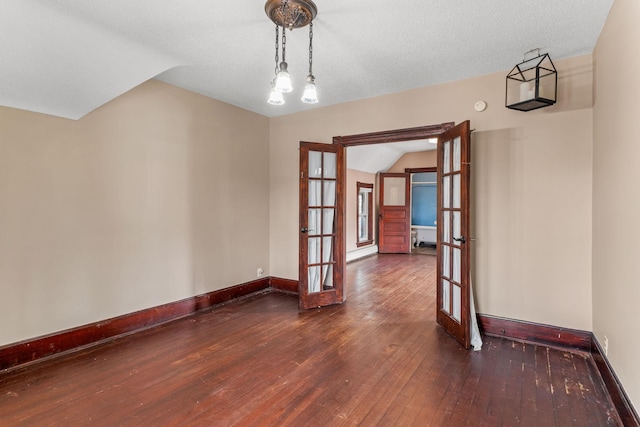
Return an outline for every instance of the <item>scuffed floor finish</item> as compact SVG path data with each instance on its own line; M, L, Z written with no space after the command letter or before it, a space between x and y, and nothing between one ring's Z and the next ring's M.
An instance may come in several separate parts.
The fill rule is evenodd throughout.
M344 305L298 312L296 296L278 293L261 294L83 351L0 374L0 426L446 426L621 426L589 355L488 337L481 352L465 351L435 324L435 257L412 255L379 255L348 264L347 301Z

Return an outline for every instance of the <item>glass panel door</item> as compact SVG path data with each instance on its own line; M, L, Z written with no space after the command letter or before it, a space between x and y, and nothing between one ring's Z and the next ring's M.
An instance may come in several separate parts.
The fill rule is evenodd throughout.
M345 262L342 240L336 238L344 230L343 197L338 193L339 185L345 170L344 166L343 147L338 145L310 143L300 142L300 221L299 300L301 308L311 308L343 302L342 276Z
M437 321L467 349L470 344L470 324L469 320L470 302L469 298L470 286L469 268L470 262L470 253L468 243L469 223L470 143L469 121L466 121L447 131L439 138L438 149L438 180L440 184L438 200L438 288Z

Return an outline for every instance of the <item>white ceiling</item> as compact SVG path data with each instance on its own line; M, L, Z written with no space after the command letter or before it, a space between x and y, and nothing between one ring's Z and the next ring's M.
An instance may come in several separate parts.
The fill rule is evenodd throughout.
M320 103L310 106L298 101L307 71L308 33L306 28L295 30L287 36L287 57L296 92L286 95L287 104L275 107L266 103L274 68L274 26L264 14L264 0L0 0L0 105L77 119L150 78L155 78L269 117L510 69L523 58L523 52L539 47L556 59L591 53L614 0L430 0L316 0L318 15L314 22L314 68Z
M422 140L388 143L365 145L351 146L347 148L347 168L370 173L386 172L394 164L406 153L415 152L427 151L436 149L436 145L437 139Z

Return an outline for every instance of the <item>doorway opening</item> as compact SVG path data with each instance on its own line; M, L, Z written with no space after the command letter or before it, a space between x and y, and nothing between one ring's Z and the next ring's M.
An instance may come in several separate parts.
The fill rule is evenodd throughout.
M343 187L347 197L345 205L348 213L344 243L348 261L375 253L411 253L418 236L430 236L427 240L432 240L435 244L435 220L431 219L432 224L418 224L414 227L410 203L412 190L410 181L412 174L418 174L422 172L435 172L436 160L435 142L445 131L454 127L454 122L435 125L345 136L334 137L333 143L344 147L347 160L347 181ZM356 221L349 218L355 216L357 195L351 194L356 188L356 181L366 181L374 185L373 195L375 215L373 219L374 243L364 247L356 242ZM388 183L401 183L400 188L390 190L402 190L404 184L399 179L406 179L407 196L399 199L407 204L403 209L399 206L388 207L386 223L379 201L380 192L385 187L378 172L393 172L404 178L389 177ZM411 152L418 155L413 164L403 162L402 154ZM435 192L435 184L427 189L428 185L422 185L419 191ZM372 150L376 150L372 156L366 156ZM364 173L355 171L368 171L368 176ZM387 162L389 158L394 159L392 163ZM386 197L392 201L396 197ZM363 158L370 158L367 163ZM387 236L382 234L387 229Z
M437 295L437 322L466 348L470 346L471 339L470 332L470 252L468 243L469 233L470 133L469 120L456 125L454 123L341 137L334 137L333 143L343 149L352 146L437 138L437 174L436 179L437 221L437 273L436 277ZM379 253L410 253L410 173L381 173L379 183ZM346 236L337 234L337 240L344 250ZM337 186L344 188L344 181ZM340 197L344 198L344 190Z
M410 211L411 225L411 254L431 255L435 257L437 244L437 167L428 167L405 168L405 173L410 174L411 190L411 207Z
M466 348L470 347L470 250L468 242L470 227L469 215L470 197L470 122L466 120L457 125L453 123L340 137L334 137L333 144L323 144L300 141L300 213L299 304L302 309L338 304L345 302L344 275L346 264L345 243L346 237L344 215L346 195L345 189L346 175L345 148L352 146L437 138L437 273L436 277L437 297L437 322ZM410 250L409 203L410 196L409 173L382 174L380 180L379 253L399 253Z

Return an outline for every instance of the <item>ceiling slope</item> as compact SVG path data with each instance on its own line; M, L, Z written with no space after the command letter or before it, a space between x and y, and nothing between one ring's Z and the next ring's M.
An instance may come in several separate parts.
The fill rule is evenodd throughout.
M0 48L3 60L0 69L0 105L76 119L154 76L160 80L269 117L507 70L522 60L524 52L536 47L558 59L592 53L613 0L584 1L580 0L494 0L490 1L464 0L407 0L400 2L376 0L316 0L318 15L314 23L314 70L320 103L309 106L299 100L308 68L308 35L306 28L287 33L287 59L295 88L282 107L266 104L274 69L274 26L264 14L264 1L210 0L120 0L98 1L60 0L0 0Z
M71 119L78 119L130 89L179 64L177 60L159 50L146 47L138 41L51 7L47 3L28 0L4 1L0 18L0 27L4 34L0 39L3 63L0 69L0 79L3 83L0 93L0 103L5 106L54 115Z

